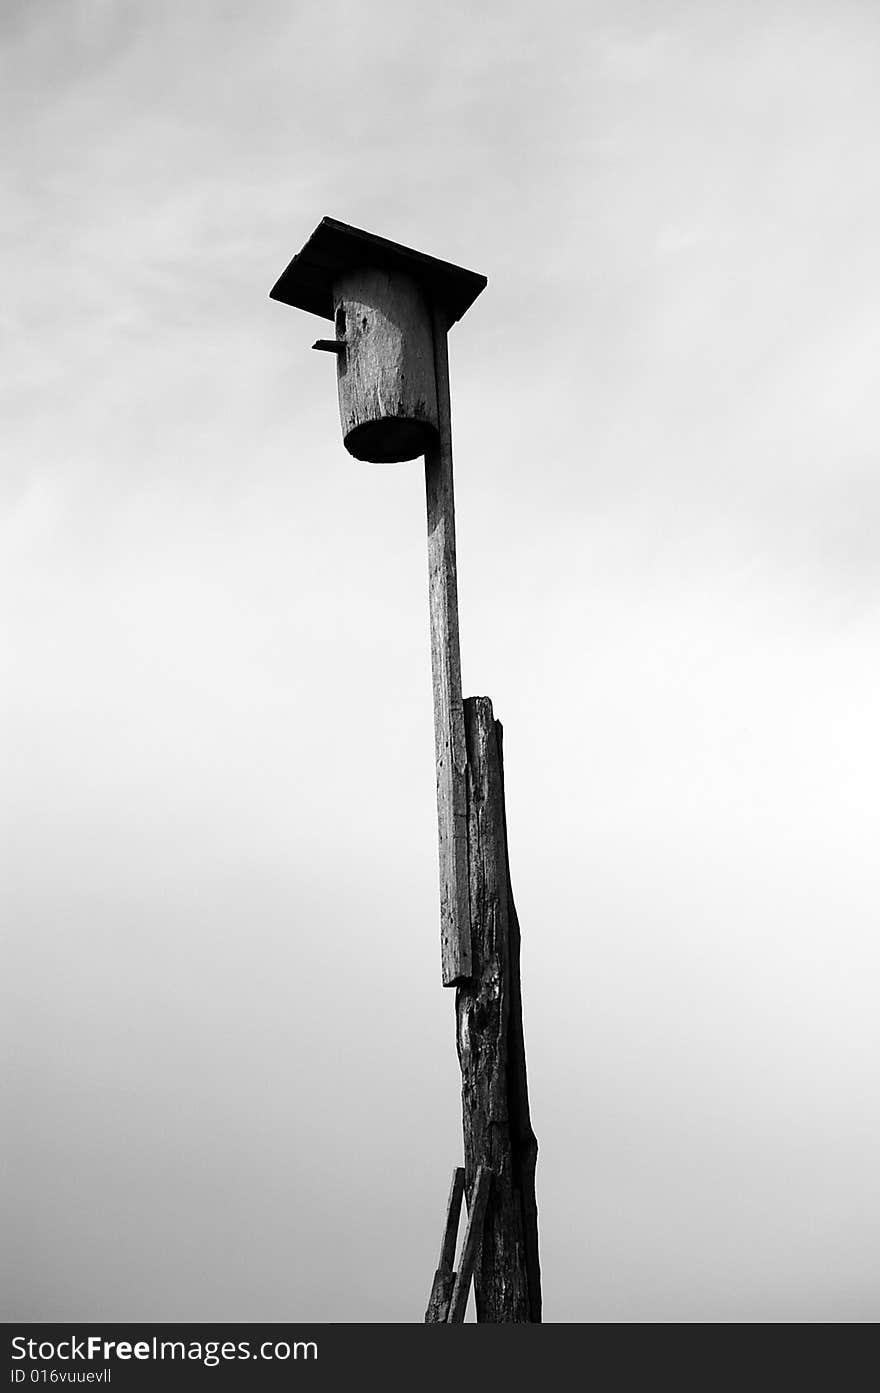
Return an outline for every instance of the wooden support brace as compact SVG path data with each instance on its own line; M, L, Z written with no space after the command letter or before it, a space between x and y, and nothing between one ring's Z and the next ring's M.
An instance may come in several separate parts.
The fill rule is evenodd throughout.
M485 1214L491 1185L492 1173L486 1166L480 1166L475 1179L468 1221L459 1266L450 1301L447 1323L463 1323L472 1277L481 1246Z
M465 1177L464 1168L456 1168L453 1172L452 1182L447 1207L447 1214L438 1267L435 1274L424 1323L441 1323L446 1322L455 1279L454 1264L456 1243Z
M434 351L439 429L425 456L429 576L429 594L438 808L442 985L451 987L471 977L471 955L467 841L466 754L460 661L447 327L441 312L435 308L433 315Z
M478 697L464 702L467 749L467 797L473 980L460 985L456 994L457 1044L461 1070L465 1167L469 1180L484 1166L492 1171L493 1185L485 1220L482 1247L474 1277L478 1323L538 1323L542 1319L535 1174L537 1146L529 1111L520 975L520 929L511 887L505 810L502 730L488 698Z

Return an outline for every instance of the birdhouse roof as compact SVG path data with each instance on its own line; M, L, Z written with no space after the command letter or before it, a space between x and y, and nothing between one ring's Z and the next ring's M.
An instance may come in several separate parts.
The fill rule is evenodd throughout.
M405 273L420 284L448 317L450 324L461 318L487 284L486 277L325 216L302 249L293 259L272 288L270 298L331 320L334 314L333 285L344 272L366 267Z

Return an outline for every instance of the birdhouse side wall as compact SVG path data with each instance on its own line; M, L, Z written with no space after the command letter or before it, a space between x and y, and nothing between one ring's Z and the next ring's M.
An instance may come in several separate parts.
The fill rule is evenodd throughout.
M431 310L419 286L404 274L362 269L345 275L334 287L336 335L346 343L338 362L338 387L341 424L346 448L357 458L374 462L392 462L415 458L425 453L439 429Z

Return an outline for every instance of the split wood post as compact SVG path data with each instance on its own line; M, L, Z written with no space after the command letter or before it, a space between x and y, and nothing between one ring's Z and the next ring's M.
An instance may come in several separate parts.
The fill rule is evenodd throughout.
M447 1211L441 1250L425 1317L425 1323L442 1323L446 1321L456 1276L454 1268L457 1234L464 1187L465 1171L459 1167L454 1170L447 1207Z
M463 1243L459 1266L451 1296L446 1323L454 1324L463 1323L472 1279L476 1263L481 1250L486 1210L492 1183L492 1174L486 1167L481 1165L478 1169L473 1183L468 1222Z
M520 976L520 932L510 882L504 793L501 724L495 720L490 699L480 696L464 702L467 761L467 832L470 886L469 892L473 978L459 985L456 994L457 1045L462 1077L462 1104L467 1194L471 1195L481 1165L492 1171L493 1183L484 1220L482 1246L474 1278L478 1323L540 1322L541 1298L535 1177L537 1143L530 1121L524 1046Z

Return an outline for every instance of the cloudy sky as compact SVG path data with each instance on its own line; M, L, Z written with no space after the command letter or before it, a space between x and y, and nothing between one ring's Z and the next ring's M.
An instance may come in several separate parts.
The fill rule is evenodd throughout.
M504 725L512 869L523 933L524 996L547 1320L875 1319L880 1266L880 895L877 866L880 649L880 279L880 12L870 0L500 4L266 0L7 0L0 13L3 454L0 481L4 1022L7 1055L6 1318L421 1320L436 1257L449 1174L462 1154L452 998L440 985L422 469L359 465L341 447L332 361L307 351L323 322L268 301L269 286L325 213L484 272L490 285L451 337L464 692L489 694Z

